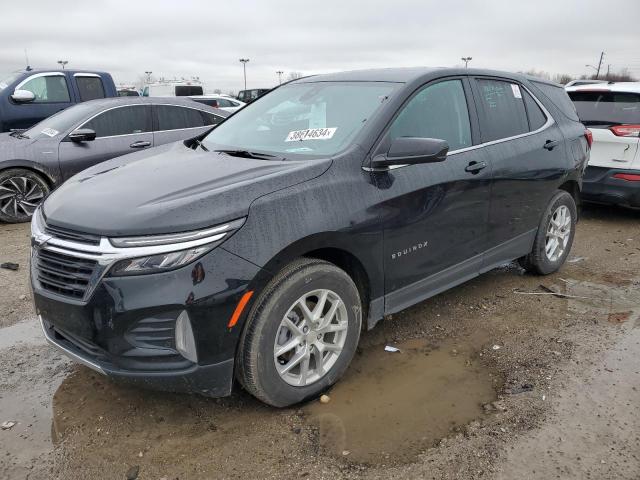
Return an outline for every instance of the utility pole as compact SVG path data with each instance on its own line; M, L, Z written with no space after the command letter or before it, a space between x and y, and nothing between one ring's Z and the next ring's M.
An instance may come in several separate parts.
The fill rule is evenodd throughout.
M473 58L469 56L467 57L462 57L461 60L465 62L465 68L468 68L468 64L472 59Z
M607 81L609 79L610 71L611 64L607 64L607 70L606 77Z
M248 58L240 58L239 61L243 64L244 82L244 90L248 89L247 88L246 75L246 63L247 63L251 60Z
M62 69L65 69L65 67L68 63L68 61L64 60L59 60L56 62L62 66Z
M151 83L151 74L154 72L150 71L146 71L144 72L147 76L147 83Z
M282 75L284 72L280 70L279 70L277 71L276 72L277 76L278 74L279 79L279 83L281 86L282 82Z
M596 73L596 79L598 79L602 64L605 53L606 52L602 51L600 57Z

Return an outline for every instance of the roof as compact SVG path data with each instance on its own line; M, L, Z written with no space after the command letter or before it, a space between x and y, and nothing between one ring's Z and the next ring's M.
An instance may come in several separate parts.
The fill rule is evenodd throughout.
M390 68L359 70L316 75L302 78L290 83L305 83L325 81L372 81L387 82L408 83L431 77L439 77L453 75L472 75L495 76L508 78L519 80L528 79L560 86L547 80L516 73L486 69L469 68L457 67L453 68L445 67L405 67L403 68Z
M89 73L103 75L110 75L109 73L104 71L91 69L71 69L67 68L63 69L58 66L57 67L47 68L40 68L27 70L25 69L17 71L16 73L21 73L34 74L50 72L60 72L58 73L68 72L72 74L79 73Z
M610 82L608 83L601 83L595 84L566 87L566 91L570 92L579 91L601 91L624 92L640 93L640 82Z
M217 115L225 117L230 114L226 111L211 107L194 101L187 97L133 97L115 97L92 100L81 103L85 105L95 105L97 109L127 105L152 104L175 105L192 107L201 110L209 111Z

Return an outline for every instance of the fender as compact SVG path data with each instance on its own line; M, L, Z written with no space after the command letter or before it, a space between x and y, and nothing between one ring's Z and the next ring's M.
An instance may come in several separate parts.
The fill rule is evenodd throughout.
M0 163L0 171L1 171L13 168L26 168L42 175L53 189L58 187L62 182L62 178L59 167L56 161L56 168L47 168L40 163L25 159L15 159L11 160L5 160Z

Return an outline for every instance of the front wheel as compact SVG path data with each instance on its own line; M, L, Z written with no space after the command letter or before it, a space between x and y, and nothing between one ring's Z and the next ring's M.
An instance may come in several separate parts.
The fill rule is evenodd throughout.
M346 370L353 357L358 343L361 326L361 303L359 293L354 283L346 273L331 263L314 259L300 259L293 262L280 271L259 296L249 313L239 348L237 375L240 382L248 392L264 402L273 406L282 407L294 404L317 395L337 381Z
M528 255L520 259L520 264L528 271L543 275L555 272L563 265L571 249L575 233L575 228L577 216L577 208L573 198L567 191L558 191L550 201L545 212L542 217L534 242L532 250Z
M8 169L0 172L0 221L11 223L17 223L29 221L35 210L50 190L46 181L38 174L29 170L18 168L13 169Z

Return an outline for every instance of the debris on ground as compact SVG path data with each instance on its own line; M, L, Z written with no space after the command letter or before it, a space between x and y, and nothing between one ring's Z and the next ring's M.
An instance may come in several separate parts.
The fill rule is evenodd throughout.
M136 465L137 466L133 466L127 471L126 475L126 479L129 480L135 480L138 478L140 467Z
M628 312L615 312L609 313L608 317L608 321L611 323L619 324L623 323L629 319L632 313L631 311L626 311Z
M3 430L8 430L12 428L16 425L17 422L13 421L4 421L0 426L2 429Z
M327 395L325 394L320 397L320 403L326 404L330 402L330 397Z
M385 345L385 351L394 353L397 352L401 352L399 348L387 345L386 347Z
M501 346L496 344L494 345L493 345L492 349L494 350L498 350L502 347Z
M513 395L532 391L534 387L533 388L533 384L525 383L520 386L505 389L505 393Z
M18 263L6 262L1 264L0 263L0 268L9 270L16 271L19 269L19 265Z
M572 257L565 262L570 263L577 263L586 260L586 257Z

